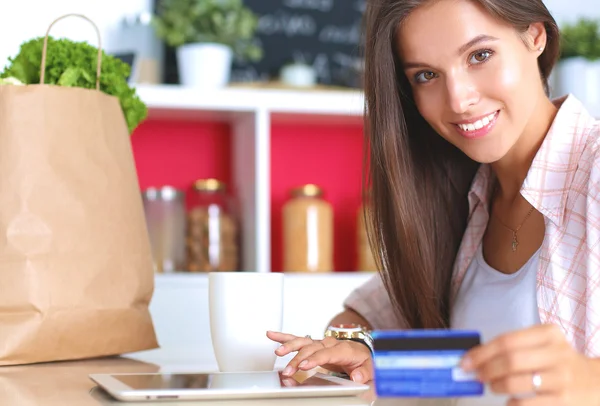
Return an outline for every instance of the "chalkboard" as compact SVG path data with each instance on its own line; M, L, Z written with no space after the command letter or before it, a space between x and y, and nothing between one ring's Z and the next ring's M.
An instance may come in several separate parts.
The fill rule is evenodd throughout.
M244 0L245 5L259 15L259 22L257 34L258 41L263 47L265 54L263 59L256 63L246 63L234 62L232 70L232 81L262 81L276 79L282 66L292 61L308 63L316 70L318 82L322 84L352 87L358 87L362 62L360 55L360 48L362 32L362 19L366 1L362 0Z
M235 82L247 82L276 80L283 65L293 61L306 63L314 67L319 84L349 87L360 87L361 70L363 65L360 53L360 46L362 38L362 21L366 0L244 0L244 4L259 16L257 40L263 47L264 55L262 60L254 63L234 61L230 79ZM165 57L165 83L178 83L178 78L175 53L172 48L166 46ZM156 13L156 4L161 0L155 0L154 10Z

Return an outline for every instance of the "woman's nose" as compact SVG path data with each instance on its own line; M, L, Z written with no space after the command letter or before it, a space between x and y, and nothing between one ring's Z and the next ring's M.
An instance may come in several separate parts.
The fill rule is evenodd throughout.
M449 105L455 114L465 114L470 108L478 103L480 98L480 95L474 82L470 80L467 75L457 75L457 76L447 78L447 88Z

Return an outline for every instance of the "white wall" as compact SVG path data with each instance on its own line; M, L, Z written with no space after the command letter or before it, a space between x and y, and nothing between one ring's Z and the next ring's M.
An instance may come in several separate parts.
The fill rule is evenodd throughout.
M566 22L572 22L580 17L600 18L600 3L596 0L544 0L544 2L560 26Z
M65 14L76 13L83 14L93 20L100 30L103 42L103 46L106 50L115 45L112 36L117 26L125 15L137 13L141 11L150 11L152 0L22 0L18 1L0 0L0 70L6 66L8 57L17 54L21 43L39 36L44 36L49 25L57 18ZM96 45L96 37L94 29L84 20L76 18L69 18L61 21L53 27L51 35L55 37L66 37L80 41L86 41Z
M44 35L48 26L58 16L69 13L82 13L89 17L99 26L106 49L116 46L112 37L116 26L124 15L149 10L153 0L22 0L18 1L0 0L0 69L4 68L8 57L16 54L21 43L31 38ZM599 0L546 0L545 2L557 20L561 24L565 21L570 21L584 15L600 18L600 7L597 6ZM95 40L94 30L82 20L76 19L68 19L62 21L53 28L53 35L59 37L64 36L76 40L84 40L94 44Z

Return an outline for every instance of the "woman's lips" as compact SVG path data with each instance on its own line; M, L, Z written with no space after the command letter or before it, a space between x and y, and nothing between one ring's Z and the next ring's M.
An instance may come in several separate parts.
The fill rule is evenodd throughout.
M478 120L467 123L455 124L454 125L460 135L464 137L469 139L473 139L480 138L485 136L492 130L496 123L500 112L499 110Z

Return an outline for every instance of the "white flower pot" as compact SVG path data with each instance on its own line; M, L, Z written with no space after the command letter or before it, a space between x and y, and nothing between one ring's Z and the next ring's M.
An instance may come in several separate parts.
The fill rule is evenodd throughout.
M225 45L214 43L195 43L181 46L177 48L177 58L180 83L184 86L206 89L214 89L224 87L229 83L233 54L231 48Z
M555 96L561 96L571 93L581 101L590 111L594 115L600 117L600 61L590 61L581 57L569 58L559 62L555 74L555 91L553 92Z

